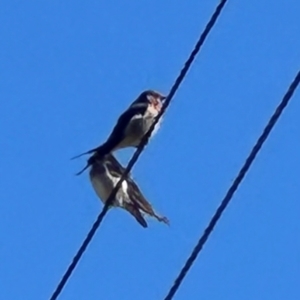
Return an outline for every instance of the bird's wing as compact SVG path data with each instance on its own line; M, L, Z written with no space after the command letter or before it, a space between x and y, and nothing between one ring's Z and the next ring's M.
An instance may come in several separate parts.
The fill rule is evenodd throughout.
M75 156L71 158L72 160L80 157L84 155L91 154L95 152L102 152L100 151L101 149L103 153L110 152L110 150L120 143L124 137L124 134L127 126L133 117L140 114L144 115L148 107L148 103L133 103L118 119L118 120L106 142L100 146L97 147ZM78 173L81 174L85 169L82 171Z
M169 225L169 221L167 217L159 215L153 208L143 195L138 186L133 180L130 176L127 180L128 185L128 189L127 191L130 198L133 203L133 205L136 205L139 209L140 210L149 215L156 218L159 221Z
M106 155L105 160L106 165L108 169L112 176L116 177L120 177L123 173L125 169L111 153L110 153Z
M127 191L129 196L133 203L134 203L144 212L152 216L156 215L151 205L144 196L138 186L131 177L129 177L126 179L128 184L128 189Z
M128 125L132 119L134 117L138 115L144 115L148 107L148 103L137 103L131 105L119 118L109 137L107 141L107 144L109 144L113 147L121 142L124 137L124 134Z
M170 224L167 218L156 213L150 204L143 195L138 186L134 181L129 174L125 179L127 183L127 191L129 198L123 202L122 207L131 213L143 227L147 227L147 224L143 217L141 212L142 212L156 218L158 220L167 224ZM106 156L106 165L110 173L113 177L120 178L123 173L125 169L111 153Z

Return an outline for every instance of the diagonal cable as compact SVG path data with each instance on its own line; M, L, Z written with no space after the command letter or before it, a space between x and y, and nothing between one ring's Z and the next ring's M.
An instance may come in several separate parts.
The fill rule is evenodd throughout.
M294 92L298 86L300 81L300 71L299 71L283 98L281 102L270 119L266 127L254 146L237 176L212 218L209 224L200 238L197 244L193 250L168 293L164 300L171 300L174 296L191 267L195 261L199 253L200 253L218 221L231 200L235 192L239 186L252 164L261 148L268 137L271 131L289 102Z
M122 183L138 159L140 155L144 149L155 126L159 120L165 112L169 105L172 99L187 73L211 29L212 29L222 10L227 1L228 0L221 0L214 13L209 21L206 26L193 50L190 55L176 80L169 93L164 103L160 112L157 116L155 121L150 128L141 141L136 151L133 156L129 162L127 167L113 190L107 200L101 212L97 218L93 225L72 261L55 290L50 299L51 300L55 300L57 299L69 278L86 249L107 212L109 207Z

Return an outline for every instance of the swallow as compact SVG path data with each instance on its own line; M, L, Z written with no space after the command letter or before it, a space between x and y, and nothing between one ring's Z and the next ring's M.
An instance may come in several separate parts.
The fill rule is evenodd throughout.
M110 207L121 207L130 213L137 221L144 228L148 227L147 223L143 215L149 215L164 223L169 224L168 219L156 213L149 202L145 198L137 185L133 180L130 174L129 174L122 183L120 188L115 197ZM103 157L96 159L91 166L89 174L92 185L97 195L104 204L121 177L125 169L112 154L108 154Z
M133 147L137 148L143 136L147 133L161 109L164 101L167 98L157 91L150 90L146 90L139 95L139 96L119 118L111 133L105 143L99 146L72 158L75 159L84 155L96 153L96 156L92 156L87 162L87 165L79 172L75 175L79 175L91 165L96 157L99 158L107 154L122 148ZM161 119L159 120L150 136L153 136L159 128Z

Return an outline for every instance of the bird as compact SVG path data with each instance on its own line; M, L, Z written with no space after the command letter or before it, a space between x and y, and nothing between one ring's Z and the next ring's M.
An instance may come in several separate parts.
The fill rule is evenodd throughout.
M142 92L134 102L130 105L126 111L122 113L107 140L103 144L99 146L74 157L71 159L75 159L84 155L96 153L96 155L89 158L85 167L75 175L79 175L85 171L93 162L96 157L99 158L107 154L122 148L133 147L137 148L142 138L148 131L162 108L163 103L166 97L159 92L152 90L147 90ZM159 128L161 120L161 118L157 123L151 135L152 136L156 133Z
M128 174L122 183L120 188L117 193L109 208L116 207L121 207L130 213L142 227L147 228L148 226L146 221L143 215L148 215L157 219L158 221L163 222L169 225L169 221L167 218L156 213L149 202L145 198L137 185L132 178L130 174ZM113 189L121 177L125 169L112 154L108 154L103 157L96 159L91 166L89 174L92 185L94 190L103 203L105 204Z

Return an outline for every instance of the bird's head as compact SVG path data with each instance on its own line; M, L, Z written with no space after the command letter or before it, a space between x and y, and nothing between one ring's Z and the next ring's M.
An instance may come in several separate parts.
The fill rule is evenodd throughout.
M143 92L142 92L134 103L136 104L138 103L150 105L152 107L157 111L160 111L164 100L166 99L166 96L165 96L158 92L153 90L147 90Z
M153 90L148 90L144 92L145 96L147 99L149 104L154 107L157 111L160 111L163 103L166 98L167 97L158 92Z

